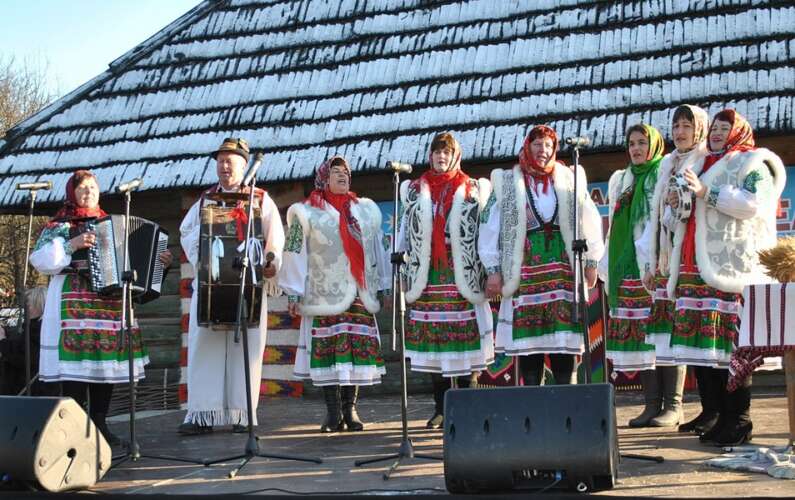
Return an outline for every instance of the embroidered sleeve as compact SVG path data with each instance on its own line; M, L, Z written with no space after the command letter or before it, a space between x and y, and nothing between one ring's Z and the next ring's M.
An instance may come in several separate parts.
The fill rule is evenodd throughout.
M488 221L490 213L493 207L496 202L496 197L494 192L492 192L489 197L480 215L480 224L484 224Z
M717 207L720 190L713 187L709 187L707 193L705 196L705 200L708 206L713 207L713 208Z
M289 226L285 248L285 252L301 253L304 236L303 233L303 227L299 222L295 221L292 225Z
M45 228L42 232L33 251L38 250L51 242L56 238L61 237L65 242L69 242L69 225L64 223L63 224L59 224L53 227ZM70 256L73 250L70 245L64 245L64 249Z
M705 196L707 205L729 216L742 220L748 219L757 215L760 209L770 204L773 193L774 180L768 169L761 168L752 171L747 174L741 185L734 185L728 184L720 186L710 186L707 195Z
M749 173L746 177L743 183L743 189L751 193L757 193L757 185L762 178L760 171L754 170Z

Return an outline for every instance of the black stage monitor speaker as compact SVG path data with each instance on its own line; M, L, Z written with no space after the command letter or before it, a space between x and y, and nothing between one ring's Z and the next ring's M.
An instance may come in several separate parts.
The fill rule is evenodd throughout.
M533 386L481 389L460 389L447 391L444 406L444 468L446 487L452 493L492 492L524 489L567 488L585 491L612 488L617 477L617 467L619 459L614 401L614 390L611 384Z
M0 473L8 474L13 480L34 482L47 491L57 492L90 487L103 477L111 465L111 448L81 407L72 398L26 397L16 397L0 396Z

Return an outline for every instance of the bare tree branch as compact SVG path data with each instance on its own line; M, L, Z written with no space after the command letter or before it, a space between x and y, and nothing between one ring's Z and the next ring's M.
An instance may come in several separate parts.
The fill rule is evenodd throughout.
M22 64L13 56L5 57L0 54L0 139L4 136L10 128L31 116L51 102L55 97L48 88L47 63L26 61ZM27 217L17 215L0 215L0 307L8 307L16 304L15 290L21 290L24 266L27 230ZM33 244L46 218L36 217L34 221L33 232ZM44 278L33 272L29 274L28 287L38 283Z

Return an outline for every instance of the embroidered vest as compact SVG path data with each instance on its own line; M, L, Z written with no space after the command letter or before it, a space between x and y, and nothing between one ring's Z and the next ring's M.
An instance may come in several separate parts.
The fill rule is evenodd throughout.
M474 304L480 304L486 300L485 291L486 271L479 258L477 251L477 242L480 213L490 193L490 184L485 180L470 179L470 196L466 197L466 186L460 186L455 193L450 213L447 218L456 287L464 298ZM420 297L427 285L431 258L432 222L432 203L428 185L417 180L403 182L401 186L401 202L403 206L403 226L408 262L404 269L407 284L406 301L411 304Z
M502 297L512 296L519 287L522 261L524 257L524 246L527 231L533 228L534 223L528 220L527 191L523 173L518 165L511 169L498 169L493 171L491 175L497 206L501 210L499 242L501 271L503 280ZM571 264L574 265L571 244L573 236L574 222L573 218L574 200L573 190L574 174L569 167L556 167L553 176L554 187L557 200L556 216L552 223L558 223ZM587 194L587 184L581 167L578 172L581 189L580 195L580 208ZM543 228L543 222L538 218L539 229ZM579 220L581 230L583 225Z
M377 294L380 284L377 263L376 245L383 245L379 238L382 218L380 210L373 201L366 198L359 198L358 203L351 204L351 213L359 222L362 232L362 244L365 260L364 276L366 288L359 288L350 271L350 264L343 247L339 227L339 213L328 205L323 209L319 209L302 202L292 205L287 213L288 224L293 224L297 220L301 224L306 241L308 258L308 266L305 291L301 307L303 314L312 316L340 314L349 308L358 294L367 310L372 313L376 313L381 309Z
M772 282L759 262L758 251L773 247L777 243L776 220L777 205L786 181L785 169L780 158L769 150L761 148L754 151L730 153L713 165L701 178L701 182L716 189L725 185L742 187L747 176L755 170L767 169L773 180L772 192L757 197L758 208L755 216L745 219L738 219L707 205L702 197L697 199L695 211L696 221L696 260L702 277L707 284L726 292L741 293L746 285Z

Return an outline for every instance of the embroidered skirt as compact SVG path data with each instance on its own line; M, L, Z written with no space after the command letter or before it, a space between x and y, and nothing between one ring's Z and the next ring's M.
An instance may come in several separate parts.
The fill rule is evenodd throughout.
M706 284L698 272L681 270L675 294L676 298L673 319L673 329L671 343L673 354L677 363L712 367L727 368L738 336L742 299L741 294L723 292Z
M385 372L384 362L380 352L380 338L377 324L374 316L366 310L358 296L347 311L337 315L302 317L301 332L294 369L294 375L299 378L312 380L316 386L333 385L371 385L380 383L380 378Z
M611 308L608 323L607 348L607 357L612 361L614 369L618 371L627 371L653 369L655 365L655 346L647 341L646 335L649 322L652 299L644 287L638 275L629 275L624 278L618 288L618 294L616 306Z
M573 274L564 242L559 230L553 230L550 234L540 231L529 233L525 245L519 288L513 297L505 297L501 303L496 341L496 350L512 356L543 353L581 354L583 350L583 336L581 330L571 323L574 284Z
M41 380L48 382L68 380L103 383L123 383L128 381L129 366L127 342L125 336L120 333L122 308L121 299L105 297L91 291L85 279L76 274L63 275L60 300L60 332L57 345L57 365L42 367ZM149 362L142 342L140 329L135 324L132 329L134 380L140 380L144 375L144 365ZM42 350L46 349L47 342L43 342ZM57 286L55 279L52 284Z
M668 278L663 276L658 273L655 277L655 287L647 332L647 342L655 346L656 361L656 365L660 366L673 365L676 363L671 347L671 333L673 329L673 324L674 302L669 298L667 290Z
M493 334L493 320L488 302L476 305L472 304L460 294L456 285L450 248L448 244L448 265L445 269L437 270L431 266L426 287L420 297L408 307L406 329L406 356L410 359L412 371L439 373L447 377L467 375L484 369L494 361Z

